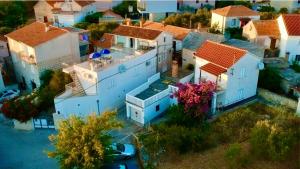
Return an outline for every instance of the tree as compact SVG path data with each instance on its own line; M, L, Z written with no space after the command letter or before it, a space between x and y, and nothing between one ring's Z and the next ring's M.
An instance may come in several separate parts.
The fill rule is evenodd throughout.
M0 23L1 27L5 26L3 27L15 28L22 24L26 23L28 17L25 3L22 1L4 1L0 3Z
M59 125L59 130L57 135L53 135L49 136L49 139L55 147L55 150L47 153L50 158L56 158L59 162L61 168L64 169L74 168L87 169L97 169L101 167L106 161L109 161L109 157L111 153L110 144L111 146L111 137L108 133L110 130L119 128L123 125L116 119L116 112L106 112L99 116L95 114L89 115L86 120L76 116L72 116L68 119L61 121Z
M196 118L201 118L205 117L206 114L209 109L209 104L211 100L213 93L216 89L216 84L210 81L206 81L204 82L200 82L199 84L195 84L189 83L183 84L179 83L177 86L179 88L177 92L175 92L173 96L175 96L178 100L179 104L185 105L184 106L185 113L186 113Z
M279 13L282 14L287 14L288 12L288 10L285 6L284 8L280 8Z
M133 1L123 1L118 5L114 7L113 8L113 12L114 12L120 15L125 18L126 17L130 17L133 12L133 15L134 14L138 13L137 8L137 1L135 0L131 0ZM133 9L132 13L131 14L129 11L129 7L130 5Z
M87 28L91 33L91 39L93 40L97 40L101 39L102 35L105 33L111 33L118 25L119 27L119 24L115 22L103 22L105 23L96 24L92 24L87 27Z
M279 70L275 68L267 67L265 69L260 71L259 79L258 82L258 86L269 90L272 91L279 92L281 88L280 83L281 85L281 79L282 79L279 73Z
M99 23L99 18L102 17L103 13L101 12L97 12L90 15L87 15L85 18L85 22L92 23Z

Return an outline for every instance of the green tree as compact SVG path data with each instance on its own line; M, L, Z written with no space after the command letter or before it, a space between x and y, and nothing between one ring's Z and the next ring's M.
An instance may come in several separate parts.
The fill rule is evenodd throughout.
M280 8L279 13L282 14L287 14L288 12L288 10L285 6L284 8Z
M92 23L99 23L99 18L102 17L103 13L101 12L97 12L90 15L87 15L85 18L85 22Z
M275 68L267 67L265 69L260 71L258 83L258 86L262 88L268 89L268 90L277 92L281 91L281 87L280 86L282 78L281 77L279 73L279 70Z
M93 114L88 116L86 120L79 117L73 116L66 120L60 122L58 134L49 136L50 140L55 147L55 150L47 153L50 158L56 158L59 162L61 168L64 169L76 168L85 169L97 169L101 167L106 161L109 161L109 157L111 152L110 148L111 142L111 137L108 133L110 130L119 128L123 125L116 119L116 112L106 112L99 116Z
M134 14L138 12L137 9L137 1L135 0L132 0L128 1L123 1L118 5L114 7L113 8L113 12L114 12L120 15L125 18L126 17L130 17L133 12L133 15ZM129 12L129 7L130 5L133 9L132 13L130 13Z
M15 28L22 24L26 23L26 22L28 18L28 11L27 11L25 3L22 1L3 1L1 2L0 3L0 26L3 27Z
M94 40L99 40L105 32L106 33L111 33L118 25L119 27L119 24L115 22L102 22L104 23L96 24L92 24L87 27L88 31L89 30L91 34L91 39Z

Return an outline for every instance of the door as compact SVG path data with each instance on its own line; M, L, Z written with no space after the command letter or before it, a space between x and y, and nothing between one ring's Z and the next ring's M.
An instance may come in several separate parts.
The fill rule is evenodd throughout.
M132 38L130 38L130 48L134 48L134 39Z
M271 42L270 47L271 49L275 49L276 45L276 39L272 38L271 37Z
M131 112L130 110L131 114L131 116L130 114L131 119L140 123L142 123L141 115L141 111L139 111L131 107Z
M48 20L47 16L44 16L44 22L47 23L48 21Z

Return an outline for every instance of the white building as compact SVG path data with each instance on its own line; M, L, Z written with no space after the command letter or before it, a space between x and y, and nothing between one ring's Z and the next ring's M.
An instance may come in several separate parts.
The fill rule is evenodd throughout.
M215 26L216 25L218 30L224 33L226 28L241 28L245 25L251 20L257 20L261 19L259 13L241 5L238 5L234 6L228 6L223 8L219 8L214 10L212 10L211 27Z
M286 14L278 17L277 20L278 23L281 36L280 37L280 52L279 56L282 57L286 57L291 64L294 61L300 62L300 14Z
M66 86L66 91L61 95L55 98L55 106L56 112L53 119L57 122L60 118L65 118L72 114L83 116L87 115L93 112L100 113L106 110L113 110L124 105L126 92L127 93L147 81L147 79L158 72L168 68L166 59L170 58L165 54L169 54L168 46L172 47L172 36L161 31L147 29L131 26L120 26L113 31L114 39L114 43L110 50L111 53L102 58L88 61L78 64L68 68L64 69L65 72L70 73L73 78L74 82Z
M81 32L69 29L64 29L46 25L47 24L39 22L35 22L6 35L8 42L11 55L17 80L27 89L31 90L41 85L40 76L43 71L49 69L53 70L62 68L62 63L71 64L79 62L80 58L80 45L88 43L80 39ZM83 30L83 35L85 32Z
M72 26L75 24L84 20L85 16L95 13L97 11L96 8L95 1L91 0L68 0L62 1L58 0L50 1L46 1L42 0L37 3L34 7L35 14L36 18L37 21L54 23L55 25L65 27Z
M149 18L149 20L154 21L158 21L162 20L170 14L168 13L173 13L177 12L177 0L137 0L137 8L144 18Z
M293 12L293 11L298 9L299 7L300 9L300 1L298 0L283 0L285 1L281 0L269 0L270 5L276 9L276 10L280 10L282 8L286 8L290 11L288 12Z
M241 101L256 95L258 78L259 74L259 70L263 68L263 65L260 58L251 53L246 50L226 45L211 41L206 41L195 53L196 60L195 73L195 83L198 83L203 80L209 80L215 82L217 85L217 91L214 95L212 103L212 107L213 113L217 107L218 108L225 107Z
M222 35L214 34L206 32L190 32L183 42L182 59L182 67L186 67L189 65L195 65L196 58L195 58L194 54L196 51L205 41L210 40L216 42L224 42L225 40L224 36Z
M243 27L243 36L247 38L249 41L257 44L265 48L266 49L274 49L278 47L280 42L280 32L277 20L261 20L257 21L251 21Z
M177 104L177 98L171 98L171 96L178 88L174 86L169 84L164 83L160 78L160 73L158 73L149 78L147 82L138 87L126 94L126 116L131 119L143 125L149 122L160 115L167 110L170 105Z
M184 28L171 25L166 25L162 23L156 22L146 21L143 25L143 27L150 29L159 30L166 32L172 35L174 39L173 43L173 47L174 51L181 51L182 49L183 44L182 44L184 40L191 31L191 29Z

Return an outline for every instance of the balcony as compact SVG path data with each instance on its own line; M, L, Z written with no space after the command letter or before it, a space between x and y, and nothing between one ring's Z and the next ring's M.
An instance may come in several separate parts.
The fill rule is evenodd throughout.
M20 58L21 59L26 62L30 64L36 64L36 61L34 56L33 55L29 55L24 52L19 52L18 55Z

